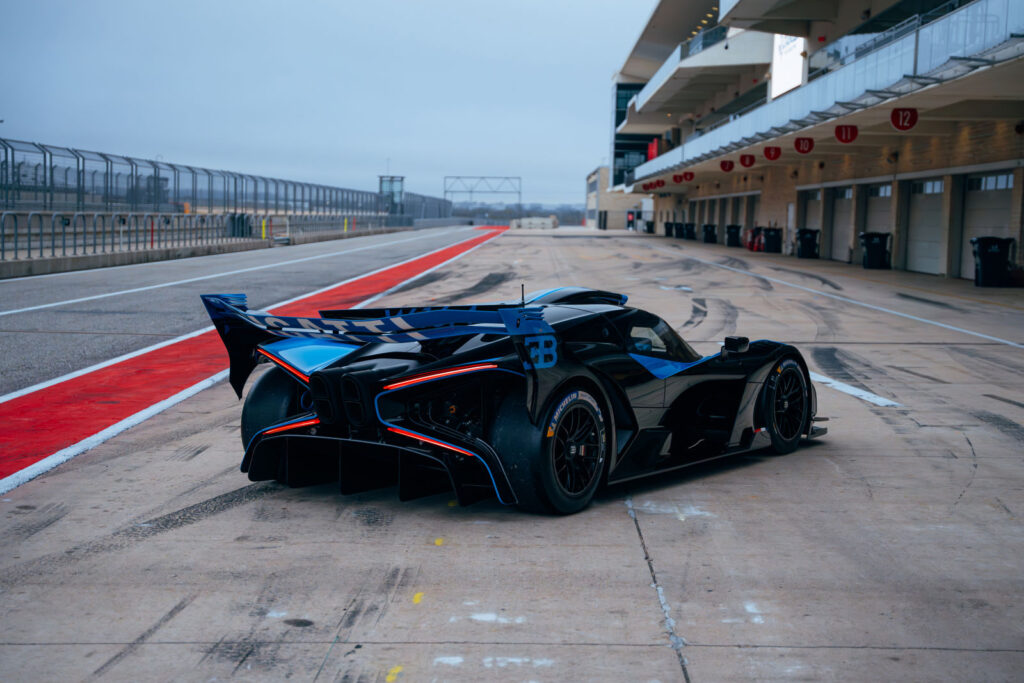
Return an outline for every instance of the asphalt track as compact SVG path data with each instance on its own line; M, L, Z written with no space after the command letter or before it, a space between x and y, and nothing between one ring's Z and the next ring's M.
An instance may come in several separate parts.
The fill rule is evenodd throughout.
M576 283L627 292L633 303L660 313L703 353L712 353L727 333L791 341L801 348L818 377L820 412L832 417L827 438L782 459L755 454L604 492L590 509L567 519L528 516L491 502L460 509L445 495L400 504L392 489L343 498L328 486L294 490L248 481L237 472L239 403L220 381L3 496L0 511L0 678L7 680L109 679L114 680L481 680L1015 680L1024 666L1024 427L1024 299L1019 290L979 290L964 282L903 273L886 273L647 236L562 230L551 233L506 232L386 294L379 304L459 302L513 298L519 291ZM399 254L395 245L332 257L12 314L2 312L104 294L386 242L396 235L222 257L208 270L194 259L160 273L151 266L82 274L0 283L0 338L9 357L46 368L17 369L4 357L4 391L9 393L150 344L204 327L200 291L247 291L259 308L488 233L435 231ZM60 317L98 333L50 342ZM94 414L109 409L84 387L74 392ZM423 263L388 280L392 283L432 268ZM358 293L365 298L388 287L376 281Z

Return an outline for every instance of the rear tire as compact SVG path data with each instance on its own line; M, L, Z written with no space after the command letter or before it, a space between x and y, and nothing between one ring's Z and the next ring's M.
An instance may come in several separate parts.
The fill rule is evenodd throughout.
M550 404L539 427L528 423L521 398L506 401L498 420L503 423L496 431L496 445L508 471L520 508L530 512L566 515L581 511L590 504L601 480L608 447L608 428L604 410L596 398L582 389L569 388L560 392ZM512 411L521 411L521 418Z
M766 380L762 401L762 413L771 441L773 450L778 454L786 454L795 451L806 429L810 404L808 386L802 366L795 359L787 358L775 365Z
M243 448L247 448L251 440L258 432L291 416L302 412L299 402L301 386L283 370L277 367L272 367L262 374L253 384L244 401L241 419L241 435Z

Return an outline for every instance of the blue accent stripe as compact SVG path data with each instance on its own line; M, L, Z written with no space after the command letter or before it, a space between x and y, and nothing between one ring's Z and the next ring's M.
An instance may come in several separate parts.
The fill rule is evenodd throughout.
M665 379L711 359L718 357L718 354L710 356L704 357L696 361L688 363L659 358L632 353L629 353L630 357L643 366L646 370L659 379Z

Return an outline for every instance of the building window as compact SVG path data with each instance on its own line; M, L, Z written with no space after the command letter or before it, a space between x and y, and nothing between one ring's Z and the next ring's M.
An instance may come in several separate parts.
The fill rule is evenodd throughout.
M892 188L891 184L880 184L876 185L870 185L867 189L868 197L874 198L883 197L891 197L892 193Z
M912 194L924 194L928 195L935 194L941 194L944 190L944 180L929 180L927 181L916 181L911 184L911 190Z
M589 182L587 186L587 190L588 194L591 193L596 193L598 189L598 181L596 178Z
M806 191L806 197L807 201L821 201L821 193L820 189Z
M997 174L967 176L967 191L984 191L1007 190L1013 188L1013 173L999 173Z
M852 187L846 186L848 187L841 187L835 188L834 193L834 199L852 199Z

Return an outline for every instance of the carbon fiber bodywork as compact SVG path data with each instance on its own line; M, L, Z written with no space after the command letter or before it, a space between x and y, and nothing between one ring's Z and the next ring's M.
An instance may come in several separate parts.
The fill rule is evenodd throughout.
M772 445L765 413L765 381L788 358L799 364L810 409L798 435L811 438L825 431L813 425L817 402L803 358L794 347L766 340L751 342L733 337L721 353L701 358L657 316L625 305L625 295L579 288L564 288L531 295L520 302L453 307L323 311L320 318L284 318L248 310L243 295L203 295L203 300L230 355L232 385L241 398L246 379L259 362L272 362L292 382L256 382L246 402L268 402L267 391L278 392L278 419L251 429L241 467L252 480L274 479L296 486L337 480L343 494L397 484L402 500L453 489L461 505L494 495L505 505L517 502L524 494L516 469L523 455L508 452L541 443L555 403L575 389L594 399L609 428L603 474L607 482L619 482Z

